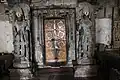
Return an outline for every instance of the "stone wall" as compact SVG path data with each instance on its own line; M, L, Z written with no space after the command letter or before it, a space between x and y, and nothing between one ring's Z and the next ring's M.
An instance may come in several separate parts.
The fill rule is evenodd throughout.
M98 0L99 4L102 4L104 6L100 6L100 5L95 8L99 7L100 9L97 11L96 18L100 18L98 19L103 18L110 18L112 21L112 25L111 23L112 27L112 32L111 30L112 34L110 35L112 36L111 40L112 38L111 43L111 48L119 48L120 47L119 43L120 45L120 38L119 33L120 35L119 31L120 33L120 15L119 15L120 1L118 0L113 0L115 1L111 0L103 0L105 1Z
M7 53L12 53L13 49L14 51L13 44L13 38L12 29L12 25L13 24L9 23L9 19L8 15L5 14L6 5L2 4L0 4L0 52Z

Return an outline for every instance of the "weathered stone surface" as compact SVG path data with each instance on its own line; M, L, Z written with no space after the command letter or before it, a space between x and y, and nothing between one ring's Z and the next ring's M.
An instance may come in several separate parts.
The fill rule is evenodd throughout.
M32 74L30 70L31 69L10 69L10 80L27 80L32 78Z
M77 68L75 72L75 77L90 77L97 76L97 67L99 66L95 65L79 65L81 66L77 66Z

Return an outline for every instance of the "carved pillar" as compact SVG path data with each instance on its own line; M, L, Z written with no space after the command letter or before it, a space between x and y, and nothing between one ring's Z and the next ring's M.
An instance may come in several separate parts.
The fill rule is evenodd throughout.
M92 5L86 2L82 2L84 3L79 3L77 8L76 9L76 14L77 18L76 16L77 22L75 23L79 24L77 26L76 39L77 43L76 41L77 55L77 63L80 65L78 65L76 70L75 73L75 77L89 77L96 76L97 72L97 68L95 59L93 59L94 55L94 49L95 39L94 41L95 37L95 33L94 28L95 28L93 24L94 22L93 12L93 8Z
M75 14L74 16L75 12L74 9L70 9L68 14L67 17L67 23L66 24L68 25L68 29L70 30L67 30L68 32L67 31L68 35L68 46L69 44L68 53L68 64L67 65L72 67L72 60L75 60L75 27L76 29L75 24Z
M32 22L33 20L33 28L32 26L33 31L34 45L33 43L34 53L35 53L34 56L36 62L38 66L39 67L43 67L43 50L42 37L43 37L42 32L43 34L42 29L42 24L43 26L42 21L41 16L40 16L38 11L34 11L33 14L32 18L33 16L32 20L33 18Z
M10 79L13 80L27 80L32 78L31 69L31 37L30 24L29 15L28 17L29 11L29 6L25 4L20 4L18 5L20 6L16 5L15 6L12 10L13 12L12 13L13 15L11 16L15 18L10 18L14 20L12 20L13 28L13 39L14 41L13 40L14 50L14 56L13 67L15 68L11 69L10 70Z

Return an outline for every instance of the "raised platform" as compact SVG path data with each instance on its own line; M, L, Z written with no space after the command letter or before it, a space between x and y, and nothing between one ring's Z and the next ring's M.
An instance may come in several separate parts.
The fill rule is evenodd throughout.
M69 67L64 67L66 68L48 68L38 69L35 74L35 78L39 80L74 80L74 69Z

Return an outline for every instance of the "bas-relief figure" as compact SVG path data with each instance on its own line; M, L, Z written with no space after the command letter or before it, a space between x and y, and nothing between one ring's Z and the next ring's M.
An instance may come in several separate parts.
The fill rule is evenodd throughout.
M28 40L29 42L28 37L29 33L28 35L29 30L28 25L27 26L26 22L22 22L21 24L21 21L19 25L19 21L17 24L17 21L14 27L14 33L15 31L14 36L14 40L15 52L14 56L15 54L15 58L19 58L20 62L24 61L29 62L29 43Z
M78 36L79 36L77 40L78 44L78 53L81 53L81 57L79 54L78 57L81 58L79 57L84 58L90 58L92 53L91 52L92 44L93 44L91 31L92 23L87 16L83 16L85 17L80 21L78 32ZM82 55L82 53L83 53L83 54Z
M93 49L93 43L94 43L92 38L93 38L92 30L93 26L93 24L91 20L90 20L92 12L90 11L92 7L89 7L88 6L90 6L90 4L87 6L88 5L85 5L89 3L87 3L83 2L85 3L80 3L77 8L76 11L77 11L76 15L77 13L77 25L78 23L77 30L77 52L78 56L77 54L78 59L78 63L81 64L83 64L81 62L82 60L91 58L93 54L92 47Z
M13 42L15 50L14 48L14 50L15 60L13 61L18 61L14 63L21 62L17 64L19 65L14 64L16 65L13 66L19 67L21 66L22 68L22 64L19 64L25 61L27 63L26 66L27 67L29 66L28 62L29 64L29 57L30 59L29 54L30 53L29 50L30 52L29 47L30 49L29 44L30 44L29 41L30 37L29 39L30 35L30 26L29 19L27 19L28 17L24 14L27 14L28 16L29 11L27 12L28 11L24 9L23 11L23 8L20 6L23 6L23 4L21 5L17 5L13 8L13 12L14 16L13 14L14 20L12 21L13 27L13 34L14 42ZM25 4L24 6L27 10L28 8L28 6L27 8Z
M95 33L94 32L93 20L92 22L93 18L94 20L93 15L93 9L92 5L86 2L82 2L84 3L79 3L77 8L76 9L76 16L77 24L76 28L77 26L76 30L77 28L76 33L76 39L77 43L76 41L77 57L77 61L78 65L75 67L77 67L75 71L75 75L73 76L78 77L86 77L95 76L97 72L97 67L94 62L93 56L94 54L93 47L94 49L94 40L93 38ZM95 65L92 65L90 64L94 64ZM91 73L93 74L90 74Z
M23 3L19 4L16 4L11 10L9 14L9 17L13 27L13 40L14 50L13 55L15 56L13 62L13 67L18 68L16 69L10 69L10 78L11 80L16 79L21 79L19 80L26 79L30 79L28 78L32 77L31 71L30 71L29 67L31 67L31 61L30 63L31 57L31 53L30 49L31 45L31 41L29 40L31 40L30 25L29 13L30 9L28 5ZM15 75L13 74L18 74L20 75L16 75L16 77L12 75Z

